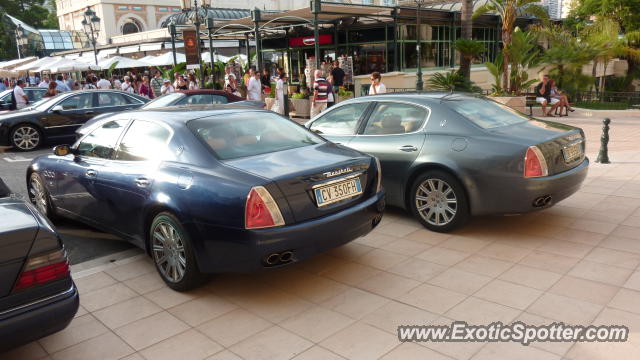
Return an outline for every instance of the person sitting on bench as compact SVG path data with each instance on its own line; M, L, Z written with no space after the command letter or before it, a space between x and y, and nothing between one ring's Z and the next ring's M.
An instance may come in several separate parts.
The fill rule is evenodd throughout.
M555 80L551 79L550 81L551 85L551 98L560 100L559 106L561 110L560 111L560 116L562 116L562 108L566 109L565 110L565 116L568 116L568 112L571 111L571 112L575 111L570 105L567 96L559 92L559 91L556 85Z
M556 98L551 98L551 80L549 75L544 75L542 81L535 88L536 102L540 103L542 107L542 111L544 116L552 116L553 111L560 105L560 100ZM547 113L546 108L549 103L553 106L551 108Z

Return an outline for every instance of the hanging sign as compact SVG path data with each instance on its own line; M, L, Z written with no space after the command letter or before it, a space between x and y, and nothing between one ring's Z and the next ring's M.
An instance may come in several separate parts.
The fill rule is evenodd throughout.
M315 45L315 40L314 36L306 36L304 37L294 37L289 39L289 44L291 47L310 46ZM319 34L319 44L322 45L333 44L333 36L330 34Z
M198 54L196 30L184 30L183 32L184 50L185 48L186 63L189 65L196 64L200 64L199 54Z

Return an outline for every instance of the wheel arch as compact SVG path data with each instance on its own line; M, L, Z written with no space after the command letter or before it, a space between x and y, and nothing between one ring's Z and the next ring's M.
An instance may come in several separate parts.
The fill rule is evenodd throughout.
M410 205L412 184L419 175L430 170L439 170L447 173L457 179L460 183L467 199L467 204L469 208L469 212L472 208L472 198L468 188L469 183L471 180L467 178L467 179L461 177L458 172L454 171L451 167L440 163L423 163L412 169L405 183L406 184L404 194L404 205L406 209L411 209Z

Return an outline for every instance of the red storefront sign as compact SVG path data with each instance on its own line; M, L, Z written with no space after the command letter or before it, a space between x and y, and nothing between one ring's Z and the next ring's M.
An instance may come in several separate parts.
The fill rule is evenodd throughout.
M303 37L295 37L289 39L289 46L294 47L308 46L312 46L315 44L315 40L314 36L307 36ZM320 34L319 37L319 44L322 45L333 44L333 38L331 34Z
M198 53L196 34L196 30L183 30L183 37L186 60L186 64L200 64Z

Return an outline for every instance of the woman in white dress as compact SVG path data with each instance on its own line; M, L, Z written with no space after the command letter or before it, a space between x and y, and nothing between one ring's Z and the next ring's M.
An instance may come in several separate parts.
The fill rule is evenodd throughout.
M280 72L278 77L276 81L276 100L273 106L272 111L276 112L281 115L285 115L284 104L284 89L286 78L285 72Z

